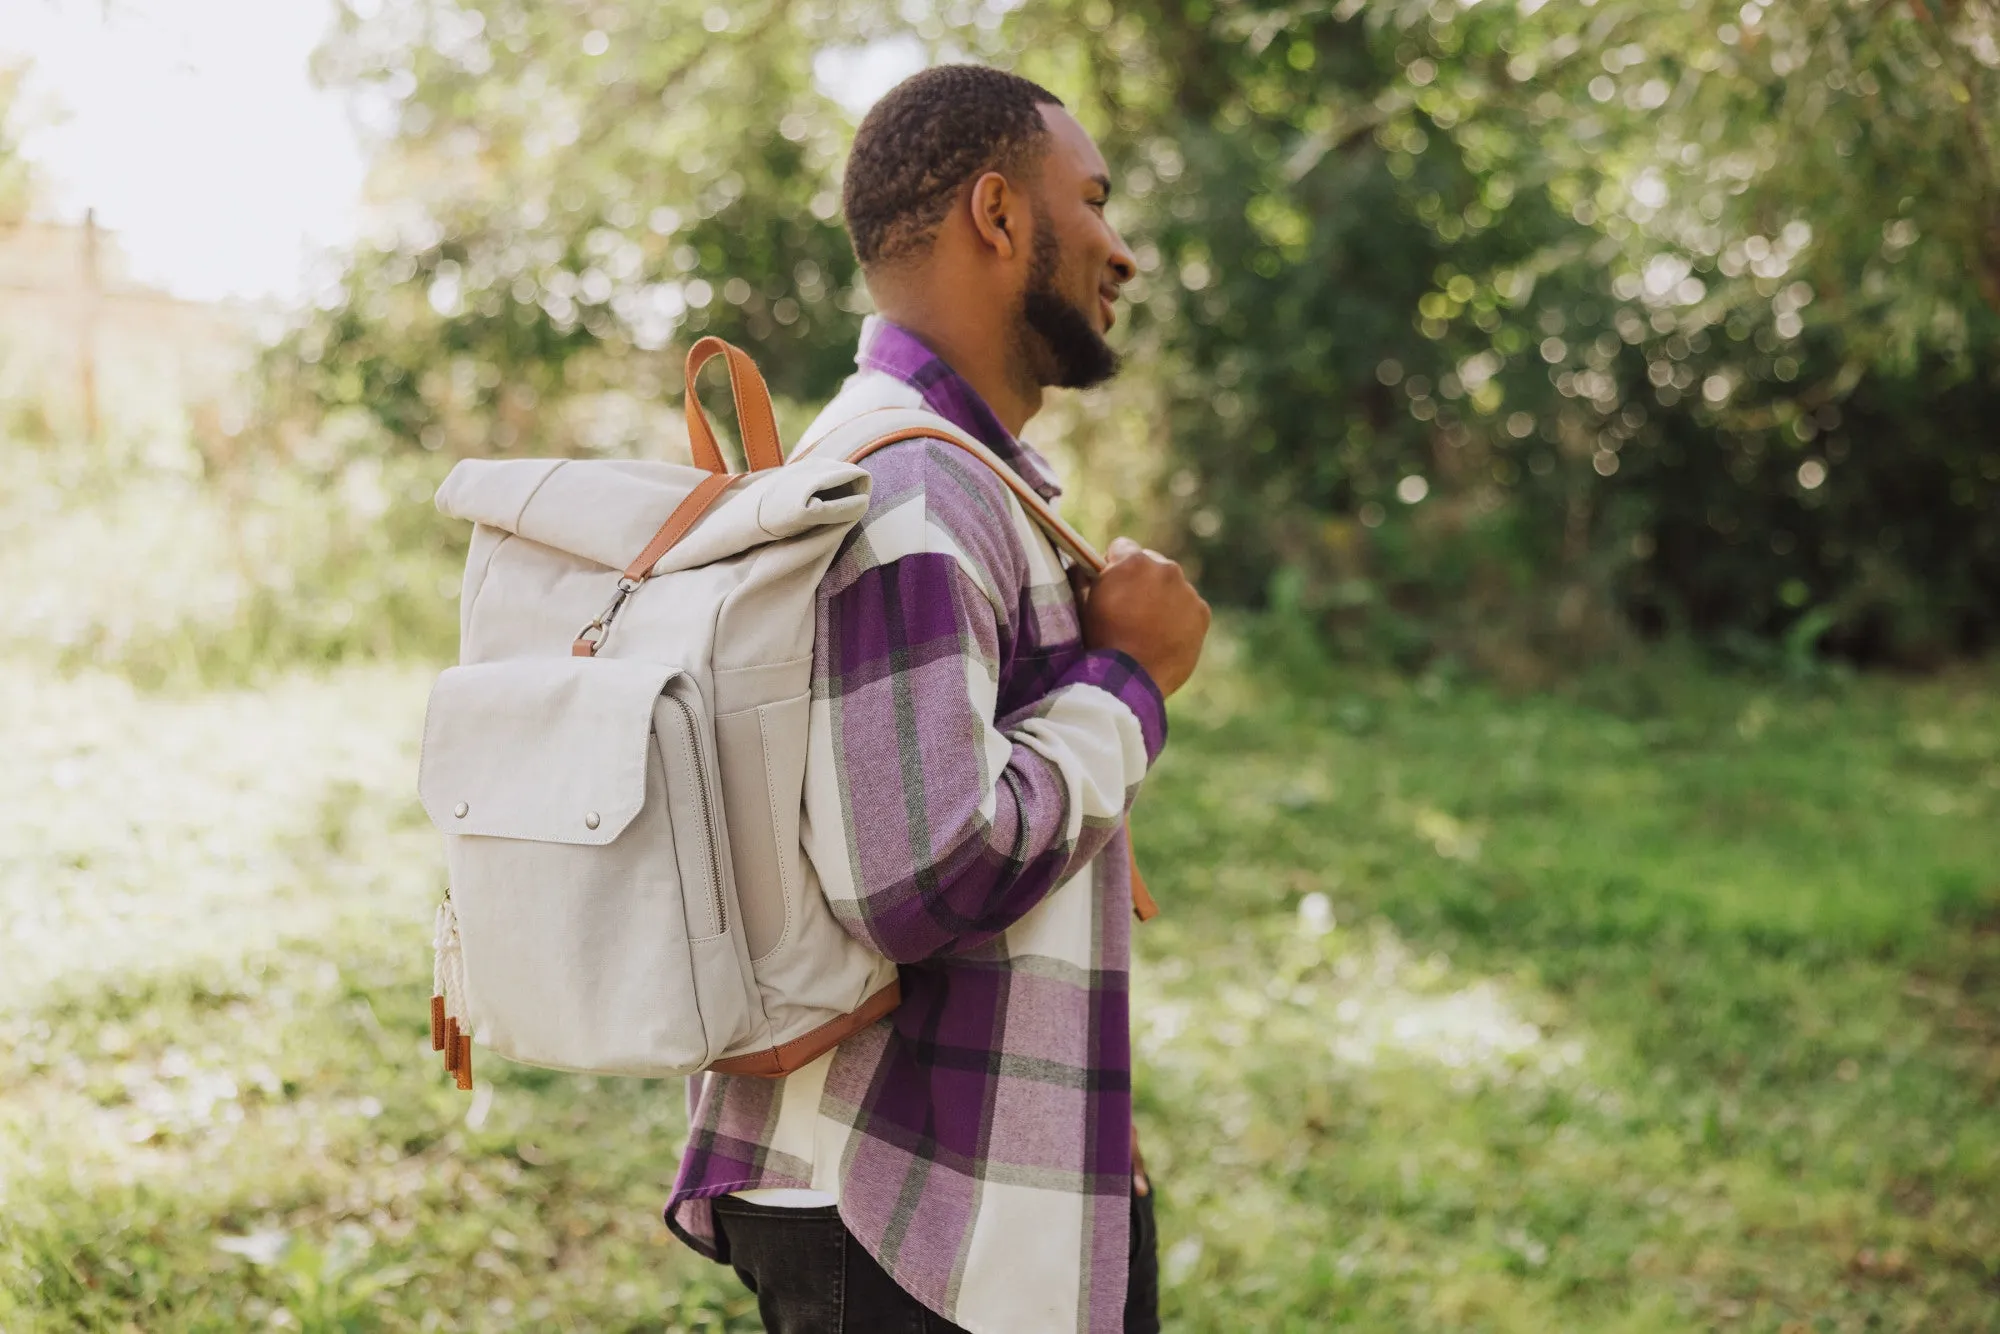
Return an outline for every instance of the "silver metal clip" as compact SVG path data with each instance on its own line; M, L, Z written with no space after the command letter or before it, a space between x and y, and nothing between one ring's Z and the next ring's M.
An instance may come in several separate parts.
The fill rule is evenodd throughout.
M618 581L615 592L606 607L577 634L577 642L591 644L593 654L606 641L612 623L625 602L640 586L640 581L622 576Z

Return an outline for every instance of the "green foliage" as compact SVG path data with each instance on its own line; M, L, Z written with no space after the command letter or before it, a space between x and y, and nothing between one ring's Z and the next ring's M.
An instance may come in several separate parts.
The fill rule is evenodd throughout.
M1062 93L1103 138L1144 275L1131 291L1129 422L1080 429L1171 450L1169 467L1137 470L1154 534L1197 560L1212 596L1309 615L1345 649L1410 665L1449 659L1520 681L1600 657L1637 628L1731 645L1802 640L1861 659L1929 664L1994 642L2000 601L2000 447L1989 424L2000 407L2000 29L1991 0L1517 4L1355 0L1325 8L1259 0L1044 0L1006 12L964 6L912 21L890 5L780 0L749 6L402 1L347 22L321 58L325 77L369 96L388 126L373 185L391 220L268 363L276 436L294 442L345 414L373 450L487 453L652 449L676 434L677 348L704 330L747 341L791 399L818 400L841 375L863 295L835 217L836 174L848 127L808 74L823 46L913 33L938 58L969 54L1016 66Z
M441 661L454 653L465 533L439 519L429 503L447 461L416 449L382 455L331 428L299 439L286 467L275 467L250 435L213 429L192 439L109 437L90 449L0 436L0 560L23 595L0 625L0 650L52 666L115 670L142 687L182 689L257 681L294 666L420 654ZM77 552L120 551L117 578L78 579Z
M1137 810L1139 848L1164 914L1138 931L1134 1013L1140 1134L1160 1193L1166 1327L1190 1333L1436 1329L1657 1331L1906 1328L1973 1334L1996 1320L2000 933L2000 715L1990 674L1803 688L1721 678L1676 663L1579 678L1566 693L1511 700L1481 688L1331 670L1282 623L1230 624L1173 717L1174 740ZM749 1295L670 1239L659 1220L684 1124L677 1085L561 1075L484 1059L472 1098L451 1089L426 1041L428 916L438 891L436 837L408 792L427 672L369 667L279 677L262 690L161 697L99 672L60 676L0 658L0 804L0 900L18 945L0 990L0 1326L26 1334L60 1330L755 1330Z
M845 139L841 116L811 88L811 44L787 0L723 9L699 3L580 6L498 1L409 0L368 21L352 12L320 57L321 75L384 108L392 123L371 187L392 202L390 227L361 247L311 315L279 348L267 367L275 411L361 414L386 447L483 454L659 449L682 378L675 349L707 331L753 348L780 395L824 392L850 365L855 272L830 182Z
M1150 278L1133 335L1169 375L1194 537L1209 587L1242 600L1265 595L1273 569L1300 570L1305 598L1340 624L1367 590L1377 634L1413 620L1429 650L1504 651L1478 624L1496 606L1575 639L1583 605L1620 605L1646 628L1778 636L1811 605L1834 610L1825 643L1865 656L1925 661L1992 642L1999 573L1985 516L2000 502L2000 445L1987 425L2000 403L2000 238L1990 208L2000 176L2000 50L1993 6L1646 4L1467 6L1357 0L1331 9L1207 0L1200 4L1044 5L1017 16L1053 73L1073 65L1112 147Z

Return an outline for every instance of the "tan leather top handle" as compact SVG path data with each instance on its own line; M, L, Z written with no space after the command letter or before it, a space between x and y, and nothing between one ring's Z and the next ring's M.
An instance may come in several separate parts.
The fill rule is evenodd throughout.
M746 460L751 472L779 468L785 462L768 389L753 360L742 350L715 336L704 336L690 348L685 365L684 414L694 463L709 473L673 511L641 553L624 570L610 604L576 636L571 649L573 656L595 656L623 602L649 577L654 566L726 492L736 476L730 472L698 397L698 376L703 367L717 355L725 356Z
M768 388L753 360L742 350L715 336L704 336L691 347L686 360L684 414L694 463L715 475L729 472L697 394L699 371L717 355L725 356L748 468L757 471L783 466L784 458Z

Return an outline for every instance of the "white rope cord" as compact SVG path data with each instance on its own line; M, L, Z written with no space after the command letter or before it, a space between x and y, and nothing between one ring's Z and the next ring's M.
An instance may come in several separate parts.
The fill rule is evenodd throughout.
M434 927L433 944L434 951L433 970L433 996L444 996L444 980L443 953L445 945L446 929L445 913L448 901L441 901L434 917Z
M440 903L436 916L434 934L434 994L444 997L446 1017L458 1019L463 1030L466 1020L464 997L464 969L462 948L456 915L451 901L448 897Z

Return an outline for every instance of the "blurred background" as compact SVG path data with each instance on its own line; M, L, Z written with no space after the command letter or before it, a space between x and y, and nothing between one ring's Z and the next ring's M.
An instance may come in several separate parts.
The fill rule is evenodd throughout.
M470 1099L447 1088L427 1048L425 952L442 859L414 799L415 735L429 678L454 655L462 531L428 505L450 464L468 455L676 455L683 349L714 332L754 351L796 430L839 384L868 304L837 216L839 166L859 114L900 77L941 59L985 59L1044 82L1080 114L1114 166L1114 215L1139 257L1113 386L1055 403L1029 431L1070 474L1069 511L1094 538L1130 531L1186 560L1224 616L1135 820L1164 916L1137 934L1135 1017L1140 1127L1160 1189L1166 1325L1172 1330L1989 1330L2000 1326L2000 829L2000 391L2000 7L1987 0L1341 0L1337 3L910 0L10 0L0 17L0 1318L4 1330L755 1330L741 1287L673 1244L658 1220L682 1134L680 1087L486 1065Z

